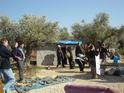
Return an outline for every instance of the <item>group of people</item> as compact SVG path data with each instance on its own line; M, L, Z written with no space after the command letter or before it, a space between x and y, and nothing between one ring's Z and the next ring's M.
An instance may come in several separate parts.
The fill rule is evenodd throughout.
M3 79L4 85L4 93L10 93L10 87L14 82L15 84L15 78L11 67L10 58L12 58L16 63L17 61L17 66L19 73L19 80L16 81L20 82L24 80L24 70L25 56L24 47L24 43L20 41L16 42L14 48L7 48L9 47L9 43L7 39L8 38L2 38L0 44L0 75L1 75L5 78ZM87 57L87 62L89 65L91 69L92 78L96 78L97 77L96 70L96 63L95 56L100 55L100 59L104 62L106 61L106 56L108 55L108 51L106 45L104 43L98 46L97 46L93 44L84 44L84 46L79 45L81 44L76 45L75 52L75 58L80 56L78 55L82 54L85 55L86 59ZM83 72L85 64L86 64L85 60L81 62L80 60L74 60L73 54L72 52L72 48L71 46L57 45L56 54L57 52L57 67L61 66L60 65L64 68L67 63L68 60L70 69L73 69L75 65L75 61L79 66L79 68L81 72Z
M12 70L11 61L10 63L10 58L11 58L15 61L17 62L17 66L19 73L19 80L16 81L20 82L23 81L24 77L24 68L25 54L23 50L24 46L24 43L21 41L19 41L15 43L15 46L12 50L12 48L10 49L9 43L7 39L8 38L2 38L0 44L0 75L4 78L2 79L4 84L4 88L3 89L4 93L10 93L10 89L11 85L12 85L16 82L14 74Z
M74 68L75 64L74 66L74 61L79 65L79 69L82 73L83 72L85 64L88 63L91 69L92 77L92 78L96 78L97 77L96 70L96 61L95 56L100 55L100 59L101 59L103 63L106 62L106 56L108 56L108 51L107 47L104 43L102 44L98 46L97 46L93 44L84 44L84 46L79 45L81 44L76 45L75 52L75 58L80 57L80 54L86 55L83 57L87 58L86 60L82 61L78 59L72 59L74 58L72 52L72 50L70 46L66 46L68 47L61 45L63 46L59 45L57 47L57 61L58 59L57 68L61 63L62 67L65 67L65 64L67 64L67 59L69 59L68 62L69 60L70 69ZM85 62L86 61L88 62Z
M57 67L59 67L59 65L62 65L63 69L67 63L67 59L69 62L70 69L73 69L74 67L73 56L71 47L67 46L69 47L58 45L57 48L57 52L56 50L57 56Z

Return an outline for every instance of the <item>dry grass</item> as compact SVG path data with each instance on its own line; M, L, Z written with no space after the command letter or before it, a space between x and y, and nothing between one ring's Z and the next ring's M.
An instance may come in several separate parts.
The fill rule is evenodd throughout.
M46 87L39 89L29 91L28 93L64 93L64 86L67 84L75 84L86 85L99 86L103 86L111 88L117 89L121 92L119 93L124 93L124 77L110 76L104 76L99 78L101 79L91 79L91 75L90 75L88 67L86 70L85 68L85 73L80 73L78 68L74 69L71 70L67 67L63 69L64 68L54 68L56 67L49 69L51 70L39 69L35 69L31 68L33 69L28 71L30 72L26 73L26 76L27 78L32 77L43 77L50 76L54 78L55 76L60 75L71 76L76 79L75 81L66 83L59 84Z

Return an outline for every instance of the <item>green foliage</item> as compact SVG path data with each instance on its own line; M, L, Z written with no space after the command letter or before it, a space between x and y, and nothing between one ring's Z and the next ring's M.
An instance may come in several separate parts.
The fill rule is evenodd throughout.
M63 27L65 28L60 28L59 33L59 39L62 40L66 40L70 38L69 32L68 32L67 28Z
M26 48L28 52L34 47L37 48L41 46L40 44L43 43L52 43L56 41L57 41L58 37L59 37L58 35L60 27L59 27L57 22L48 22L45 17L42 17L30 15L24 15L19 21L18 23L10 21L8 17L4 16L3 15L0 19L0 32L1 38L5 36L6 37L12 42L13 45L14 43L14 41L17 40L21 40L26 44Z
M9 40L11 45L14 45L15 40L23 40L26 45L26 48L28 52L29 53L32 48L38 48L46 43L54 43L60 39L62 40L73 39L80 40L84 42L94 43L98 41L99 41L102 43L104 42L108 44L109 46L118 48L123 51L124 43L124 28L123 24L122 26L118 28L109 26L109 18L108 14L104 13L100 13L98 14L97 14L93 21L89 23L84 22L86 21L82 21L79 23L75 23L72 27L72 34L69 33L67 28L63 27L64 28L59 27L58 22L53 22L47 21L46 17L44 16L40 16L26 15L22 16L22 17L19 21L15 22L10 20L9 17L5 16L1 16L0 19L0 39L3 37L7 37Z
M19 32L18 28L19 28L17 23L12 21L10 21L10 19L6 16L1 16L0 19L0 38L5 37L7 37L9 40L11 45L12 43L13 45L13 40L14 42L17 36L18 38Z
M100 14L96 15L96 17L93 22L89 23L82 22L80 23L74 24L72 28L73 30L72 34L73 34L76 39L82 40L86 42L95 43L97 41L104 42L108 39L114 35L110 28L108 24L108 18L109 18L107 14L103 13L98 13Z
M22 38L26 45L27 50L30 51L33 47L37 48L41 46L42 43L52 43L56 41L58 37L57 34L59 30L59 27L57 22L48 22L44 16L42 17L35 16L29 15L25 15L20 19L19 23L21 31L21 38Z
M29 39L27 40L26 41L30 40L28 41L38 41L45 42L43 41L52 42L56 40L56 37L55 36L58 30L58 23L56 22L51 23L53 22L47 22L45 18L46 17L39 17L35 16L25 15L20 21L20 26L22 33L23 31L23 37L24 35L25 39Z
M122 49L119 49L119 53L122 55L124 55L124 48L120 48Z
M117 39L117 43L119 44L118 48L121 49L123 49L124 45L124 26L123 25L118 29L116 30L116 34L115 38Z

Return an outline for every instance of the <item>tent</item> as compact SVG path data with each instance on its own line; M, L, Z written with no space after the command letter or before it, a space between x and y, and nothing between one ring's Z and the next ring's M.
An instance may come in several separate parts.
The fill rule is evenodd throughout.
M73 45L82 44L82 41L72 40L60 40L56 43L59 45Z

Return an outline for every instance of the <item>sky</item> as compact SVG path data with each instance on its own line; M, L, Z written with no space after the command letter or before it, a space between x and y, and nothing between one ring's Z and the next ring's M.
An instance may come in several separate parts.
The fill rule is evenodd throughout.
M81 20L85 19L85 22L92 22L96 15L97 14L103 12L109 14L109 24L112 26L119 26L123 24L124 24L124 0L0 0L0 16L1 16L5 15L10 17L11 20L15 20L17 21L25 14L30 14L38 16L46 16L46 18L50 21L58 21L60 26L64 27L68 27L70 29L73 24L77 22L81 22Z

